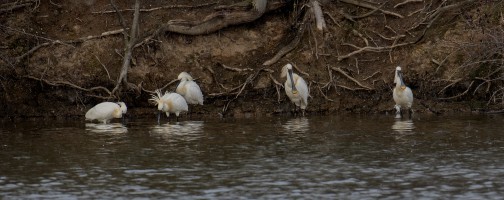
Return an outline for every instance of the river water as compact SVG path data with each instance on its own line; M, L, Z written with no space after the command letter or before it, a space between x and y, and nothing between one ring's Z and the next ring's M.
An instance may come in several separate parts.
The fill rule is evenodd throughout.
M0 194L3 199L76 199L93 198L106 199L117 198L210 199L447 199L504 199L504 115L427 116L415 115L412 120L398 120L386 115L338 116L328 116L255 118L249 119L224 119L198 120L182 119L178 122L169 122L165 119L159 125L154 117L150 119L138 119L104 125L77 121L53 121L47 120L10 123L3 123L0 132Z

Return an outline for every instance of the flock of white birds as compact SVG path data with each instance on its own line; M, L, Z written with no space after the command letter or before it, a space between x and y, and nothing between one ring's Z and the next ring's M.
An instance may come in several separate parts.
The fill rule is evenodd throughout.
M171 112L178 118L181 112L188 112L189 108L188 104L199 105L203 105L204 99L203 94L199 86L187 72L181 72L178 76L179 83L174 93L167 91L163 94L160 90L156 90L149 101L156 106L159 112L158 117L158 124L160 120L161 112L165 113L168 118ZM293 71L293 67L290 63L282 67L281 77L286 79L284 86L286 94L292 103L296 104L296 109L300 108L303 115L308 103L309 89L304 79ZM97 120L107 124L112 118L122 118L127 111L127 108L124 102L102 102L90 109L85 116L87 120ZM408 109L410 116L412 112L413 94L411 89L404 84L401 67L396 67L394 81L396 85L393 91L393 98L395 102L396 117L400 118L402 114L401 109L403 108Z

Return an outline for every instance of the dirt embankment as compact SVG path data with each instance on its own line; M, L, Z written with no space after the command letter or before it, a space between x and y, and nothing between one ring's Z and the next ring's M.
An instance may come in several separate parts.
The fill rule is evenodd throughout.
M121 20L129 27L132 21L134 0L116 2L123 19L119 18L109 0L96 0L65 1L61 0L19 1L2 1L0 24L0 117L82 117L88 108L102 101L125 101L129 108L130 116L138 117L152 114L156 110L148 101L154 89L175 90L177 74L183 71L189 72L200 85L205 96L205 106L191 106L192 113L207 116L253 116L287 114L294 108L287 98L282 86L285 79L280 78L281 67L290 62L298 68L294 70L307 80L310 90L307 114L320 114L348 112L361 113L392 112L394 103L392 99L393 75L396 65L403 68L405 83L414 90L415 100L413 108L417 112L429 112L440 113L448 111L501 110L503 106L504 3L500 1L430 1L376 0L365 3L373 7L354 4L350 1L320 0L326 27L323 31L317 30L314 16L302 17L310 14L311 1L269 1L268 6L277 6L254 21L225 27L217 31L206 34L189 35L167 31L154 35L149 35L168 22L196 24L218 13L217 19L236 9L251 9L237 1L228 0L215 2L187 1L140 1L139 37L154 36L145 41L140 40L133 50L131 63L126 80L133 86L124 88L115 93L110 93L117 83L123 62L125 43ZM295 47L271 65L263 65L285 47L294 44ZM301 33L303 23L307 25ZM299 38L299 43L292 42Z

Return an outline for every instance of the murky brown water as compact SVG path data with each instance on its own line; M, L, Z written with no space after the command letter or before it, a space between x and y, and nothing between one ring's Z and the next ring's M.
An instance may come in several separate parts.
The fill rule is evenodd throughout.
M416 116L411 121L396 121L393 116L316 116L304 118L276 118L233 120L215 120L171 122L158 125L156 119L130 120L125 125L118 123L106 125L85 123L81 121L66 122L58 121L31 122L2 124L0 131L0 194L4 199L17 198L133 198L137 197L183 199L294 199L415 199L419 198L438 199L504 199L504 115L434 116Z

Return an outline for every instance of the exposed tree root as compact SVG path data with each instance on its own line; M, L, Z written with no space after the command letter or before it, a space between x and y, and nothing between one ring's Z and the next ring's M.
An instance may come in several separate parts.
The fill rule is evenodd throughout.
M106 72L107 74L108 79L112 81L110 74L107 68L106 67L101 61L98 56L94 55L95 57L102 66Z
M380 10L384 5L384 4L379 7L376 7L369 12L366 13L361 15L355 16L348 14L342 11L339 11L339 13L343 15L346 19L355 23L358 19L361 19L369 16L375 13L375 12Z
M268 60L263 63L264 66L268 66L273 64L275 63L282 57L294 49L299 44L307 26L305 23L301 23L300 27L299 27L293 40L287 45L283 47L276 53L274 57Z
M319 92L324 98L326 100L332 102L334 102L334 100L327 97L327 95L323 92L321 87L319 86L317 86L317 88Z
M101 38L106 36L115 35L123 32L125 30L123 29L119 29L117 30L107 31L100 34L101 35L90 36L79 38L74 40L66 41L54 40L46 38L43 39L48 40L50 41L48 42L42 43L36 46L31 48L30 50L19 56L15 58L15 62L18 63L38 50L43 47L58 44L68 45L72 46L71 44L81 43L89 40Z
M430 107L432 106L427 105L425 102L420 100L419 103L421 105L428 109L429 111L437 115L443 114L441 112L436 110L432 108Z
M277 62L281 58L288 53L297 47L301 40L309 25L308 21L313 17L315 20L316 26L319 31L323 31L323 30L327 29L326 23L323 14L320 4L317 0L310 0L311 9L309 11L304 13L303 19L298 25L296 33L294 37L289 44L283 47L276 53L274 57L268 60L263 63L264 66L268 66L273 64ZM315 38L315 51L318 51L318 46ZM319 54L316 52L315 54L317 58Z
M363 84L358 81L354 78L349 75L340 68L335 67L331 67L331 69L338 72L346 77L361 87L367 90L374 90L374 89Z
M460 78L452 81L450 81L451 83L446 86L439 91L438 94L441 94L443 91L459 82L463 79Z
M257 70L255 73L249 75L244 83L243 83L239 86L237 86L241 89L237 92L235 97L229 100L223 108L221 114L224 116L226 113L229 107L230 103L237 99L244 90L246 86L252 82L259 74L265 68Z
M301 74L308 77L311 75L307 73L300 69L296 64L292 63L293 67Z
M362 1L354 0L339 0L339 1L350 4L366 8L373 10L378 10L387 15L388 15L400 18L404 18L403 16L397 13L389 11L384 10L380 8L378 8L372 5L366 3Z
M504 102L504 87L501 86L500 88L493 92L489 100L488 101L487 105L488 105L492 102L496 103L499 99L501 101L499 102ZM497 96L500 95L500 97Z
M390 46L380 47L371 47L373 46L360 47L354 46L356 45L345 43L347 44L342 44L344 45L351 46L358 49L345 55L340 56L336 57L338 58L338 61L351 57L351 56L365 52L377 52L390 51L390 50L395 48L404 46L412 44L413 43L406 43L394 44Z
M280 92L280 88L281 88L285 87L280 83L273 77L272 72L269 72L268 77L269 75L269 77L275 85L274 84L277 94L277 102L280 102L281 97Z
M381 73L381 71L377 71L375 72L371 75L363 79L363 81L365 81L375 76L376 75Z
M133 47L135 44L137 38L136 37L138 27L139 13L139 9L140 5L139 0L135 0L135 11L133 19L132 26L129 39L125 44L126 48L125 49L125 53L123 59L123 63L119 77L117 82L116 85L112 91L113 95L114 94L121 88L121 84L122 85L126 86L129 90L129 88L136 89L139 91L137 87L134 86L136 85L130 84L128 83L127 78L128 69L130 68L130 64L131 60Z
M425 0L406 0L402 2L395 5L394 8L395 8L405 5L409 3L420 3L424 1Z
M221 66L225 69L238 72L251 71L253 71L253 69L249 68L242 68L244 69L238 68L230 67L224 64L220 63L219 62L220 66Z
M157 7L145 9L139 9L139 12L150 12L165 9L191 9L205 7L215 5L219 2L209 2L211 3L206 3L198 5L193 6L185 5L172 5ZM92 14L107 14L120 12L135 11L134 9L127 9L117 10L113 9L115 10L109 10L96 12L92 12Z
M35 8L32 9L35 10L40 4L40 0L16 0L16 1L8 3L0 4L0 14L7 12L10 12L17 9L29 6L35 5Z
M166 89L169 86L178 81L179 81L178 79L174 79L164 85L163 87L154 89L154 90L149 90L142 87L142 84L138 84L140 85L139 88L141 88L142 91L152 94L155 94L156 93L155 90L159 90L161 91Z
M152 33L145 36L143 38L139 44L135 45L136 46L146 43L161 33L168 32L178 33L188 35L199 35L208 34L222 29L232 25L247 23L255 20L262 16L265 12L277 9L283 6L283 3L273 2L267 2L267 0L254 0L248 4L253 6L248 10L217 11L216 13L211 14L200 21L172 20L162 25Z
M40 78L35 77L30 75L25 75L27 76L23 76L23 77L39 81L41 81L49 85L54 86L59 86L63 85L64 86L68 86L72 88L88 92L92 92L100 90L105 92L109 95L107 96L87 95L90 96L102 99L110 99L114 98L113 94L107 88L100 86L89 88L89 89L81 87L67 81L50 81Z
M448 100L458 98L462 96L463 96L468 93L472 86L474 82L473 80L468 87L467 90L466 90L463 92L455 96L444 98L439 98L437 99L444 100Z
M444 7L442 3L439 7L432 11L430 11L426 10L431 6L425 8L419 12L423 11L428 14L418 23L409 29L407 30L410 31L419 27L422 25L426 25L418 39L413 43L417 43L422 40L426 33L434 23L441 15L447 11L461 7L470 3L474 2L476 0L466 0L456 3L445 6Z

